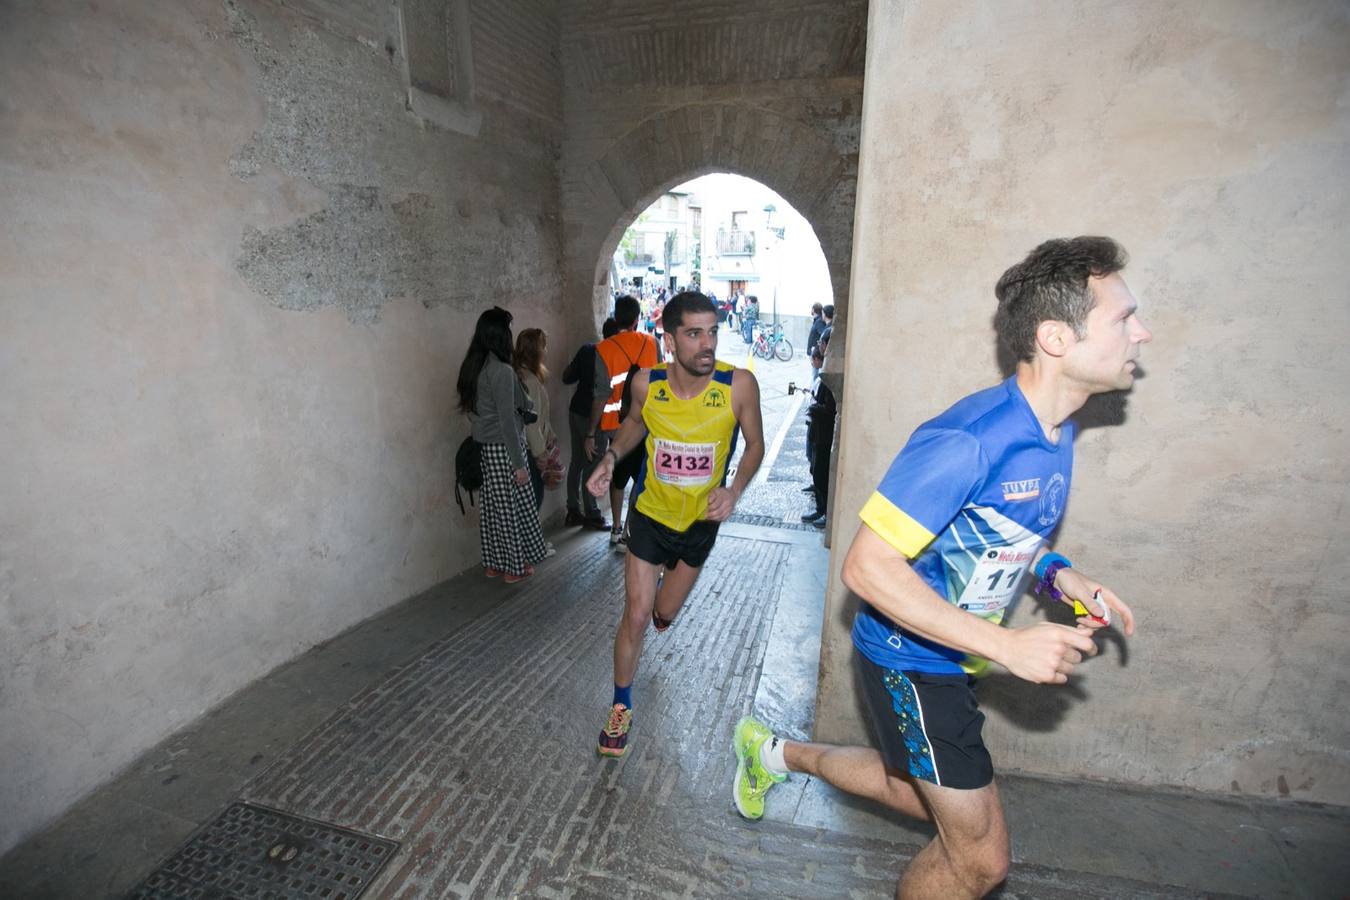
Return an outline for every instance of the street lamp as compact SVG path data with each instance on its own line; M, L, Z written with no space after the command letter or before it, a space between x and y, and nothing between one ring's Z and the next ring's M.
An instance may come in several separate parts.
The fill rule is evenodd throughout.
M766 215L765 222L765 250L776 249L778 245L771 240L771 235L778 236L771 224L772 216L776 211L776 205L769 203L762 208ZM779 324L777 299L779 276L777 255L775 251L773 255L773 321L775 333Z

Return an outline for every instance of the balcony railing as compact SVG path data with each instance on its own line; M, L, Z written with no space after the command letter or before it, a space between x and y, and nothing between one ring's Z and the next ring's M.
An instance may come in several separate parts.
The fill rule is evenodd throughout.
M657 261L655 255L651 253L641 252L626 252L623 255L625 265L643 267L654 265Z
M719 229L717 235L717 251L720 256L750 256L755 254L755 235L753 231L744 231L734 229L730 231Z

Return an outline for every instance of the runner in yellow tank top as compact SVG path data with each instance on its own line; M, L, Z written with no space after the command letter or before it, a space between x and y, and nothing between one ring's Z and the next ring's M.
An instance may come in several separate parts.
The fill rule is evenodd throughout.
M688 399L680 398L672 388L666 363L648 371L648 388L641 415L648 432L646 462L638 483L637 511L674 531L684 532L706 515L709 493L724 484L727 466L735 450L738 429L731 399L735 367L719 360L704 389Z
M626 751L633 707L631 691L648 623L664 632L682 608L715 541L719 524L731 515L740 496L753 477L765 455L758 384L751 372L716 361L717 317L715 306L700 292L682 292L668 302L662 316L668 363L635 374L631 389L632 407L586 485L593 495L602 496L608 488L616 463L646 439L647 460L638 484L635 509L629 518L628 554L625 561L626 603L614 645L614 699L596 749L603 756L621 757ZM728 466L739 434L746 444L732 484L725 485Z

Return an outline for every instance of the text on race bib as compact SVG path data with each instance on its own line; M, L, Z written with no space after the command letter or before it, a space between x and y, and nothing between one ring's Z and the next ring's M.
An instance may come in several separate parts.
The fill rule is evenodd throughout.
M1017 596L1025 574L1035 557L1041 541L1038 536L1020 543L983 550L971 576L957 601L957 607L982 616L986 616L1006 608Z
M688 443L659 439L654 442L653 467L656 478L663 483L681 486L689 486L705 484L712 479L716 443Z

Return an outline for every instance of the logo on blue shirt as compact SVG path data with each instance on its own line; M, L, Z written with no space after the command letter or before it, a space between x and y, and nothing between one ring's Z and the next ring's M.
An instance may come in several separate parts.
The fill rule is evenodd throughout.
M1000 482L1004 501L1017 501L1034 499L1040 495L1040 478L1029 479Z
M1063 511L1067 492L1067 487L1063 474L1057 472L1052 476L1048 485L1040 498L1040 510L1039 523L1043 526L1052 526L1058 522Z

